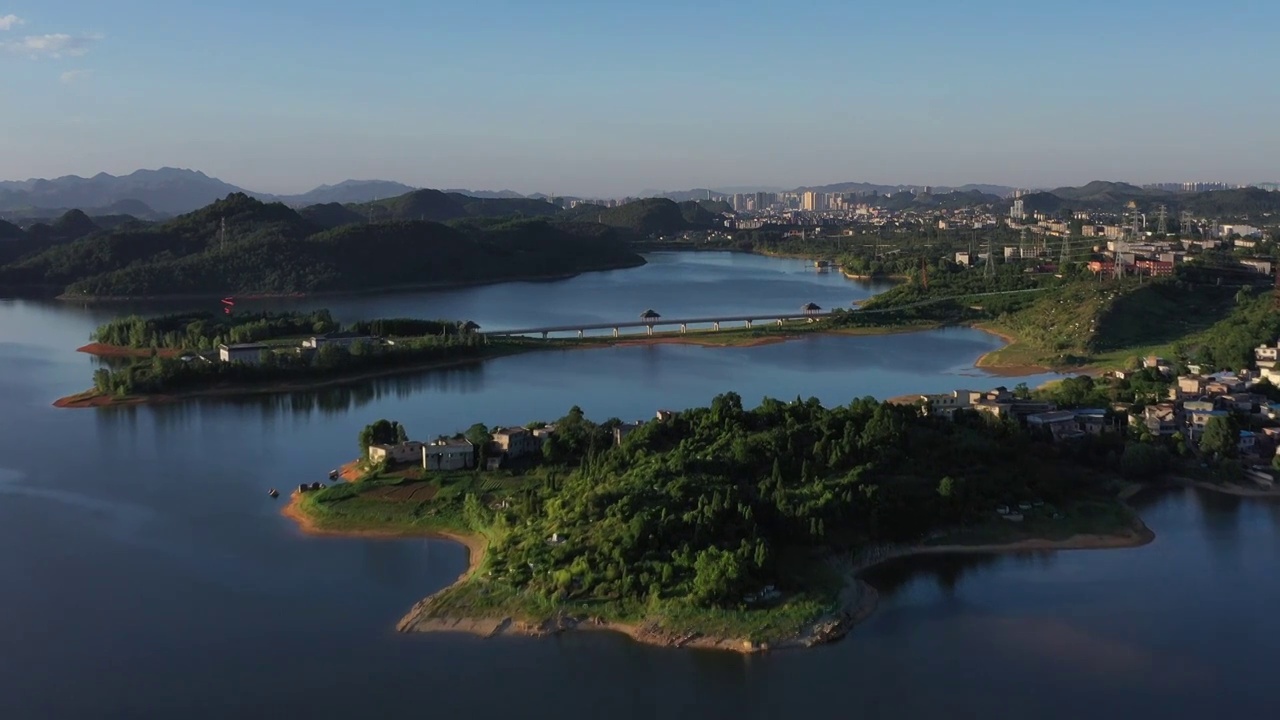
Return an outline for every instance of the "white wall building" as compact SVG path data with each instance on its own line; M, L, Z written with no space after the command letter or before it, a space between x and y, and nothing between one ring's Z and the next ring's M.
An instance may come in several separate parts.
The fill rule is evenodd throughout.
M244 343L246 344L219 345L219 358L223 363L238 362L248 365L258 365L261 361L261 355L264 350L269 350L269 345L258 343Z
M369 461L376 463L384 462L399 463L417 462L421 459L424 443L417 441L408 441L403 443L393 444L381 444L371 445L368 450Z
M474 445L465 439L440 439L427 444L422 447L422 461L424 469L433 470L457 470L473 467L475 458Z

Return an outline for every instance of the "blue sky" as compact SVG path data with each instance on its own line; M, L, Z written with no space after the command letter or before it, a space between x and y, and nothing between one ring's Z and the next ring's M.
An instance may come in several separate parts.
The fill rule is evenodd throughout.
M128 172L141 167L188 166L259 191L292 192L348 178L391 178L415 185L605 195L694 187L756 184L786 186L858 180L888 183L1058 185L1098 179L1259 181L1280 179L1279 1L1081 0L1053 4L1006 0L859 2L829 0L586 2L582 0L363 0L221 0L215 4L151 0L0 0L0 179Z

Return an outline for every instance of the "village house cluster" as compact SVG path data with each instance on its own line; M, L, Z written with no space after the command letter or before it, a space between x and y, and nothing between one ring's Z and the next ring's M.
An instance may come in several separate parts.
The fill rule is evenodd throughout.
M1045 430L1056 440L1121 431L1125 429L1124 418L1104 408L1090 409L1059 410L1055 403L1017 397L1004 386L985 391L956 390L949 393L920 395L918 398L925 414L951 419L957 411L966 410L985 414L1002 419L1013 419L1026 428Z
M1190 366L1187 374L1177 376L1170 387L1168 399L1145 407L1137 421L1142 422L1152 435L1168 437L1180 433L1191 443L1198 443L1203 436L1206 427L1213 418L1233 415L1255 419L1259 431L1241 430L1238 442L1238 451L1242 457L1261 461L1273 458L1280 441L1280 403L1272 402L1267 395L1252 391L1260 381L1280 387L1280 370L1277 366L1280 349L1276 344L1265 344L1255 349L1255 366L1238 371L1203 374L1198 366ZM1172 364L1159 357L1144 358L1143 365L1171 376L1173 372Z
M1154 355L1143 359L1143 368L1153 369L1171 379L1168 397L1157 403L1134 407L1121 403L1108 408L1059 409L1051 402L1018 398L1003 386L987 391L957 390L949 393L920 395L916 398L927 415L950 418L962 410L984 413L1000 418L1010 418L1027 428L1045 430L1055 441L1116 432L1141 427L1154 436L1169 438L1180 434L1193 448L1200 442L1210 421L1216 417L1237 416L1258 430L1240 430L1237 449L1243 459L1261 463L1271 460L1280 444L1280 404L1253 390L1260 381L1280 387L1280 344L1262 345L1255 350L1256 366L1235 372L1201 373L1199 367L1190 366L1188 374L1175 376L1174 364ZM1123 380L1127 372L1117 371L1108 374Z

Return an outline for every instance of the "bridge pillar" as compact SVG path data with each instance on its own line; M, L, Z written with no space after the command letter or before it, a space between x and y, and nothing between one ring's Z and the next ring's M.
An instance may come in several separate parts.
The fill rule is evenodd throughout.
M541 335L544 340L548 338L548 333L547 331L543 331Z
M614 329L613 327L613 337L618 339L619 335L619 328L615 327Z
M753 327L752 326L753 321L751 320L746 320L745 323L745 327L749 329Z
M647 331L647 335L651 336L653 333L653 327L652 325L648 325L647 327L646 325Z
M715 331L719 331L720 329L720 324L717 320L717 322L713 322L713 330Z
M776 320L778 327L782 327L784 324L784 319L780 318Z
M683 323L680 326L680 333L683 333L682 334L687 332L687 324Z
M581 340L584 336L584 331L580 328L577 332L577 337Z

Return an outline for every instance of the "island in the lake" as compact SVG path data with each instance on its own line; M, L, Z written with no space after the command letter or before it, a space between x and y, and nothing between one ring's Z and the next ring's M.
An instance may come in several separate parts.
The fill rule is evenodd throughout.
M456 583L417 604L398 625L401 630L541 634L576 628L617 630L650 644L750 651L817 644L840 637L875 608L876 593L857 574L871 564L906 553L1124 547L1146 543L1152 535L1117 495L1130 484L1119 477L1124 435L1110 431L1065 445L1044 429L1026 428L1014 412L1004 417L969 411L948 416L927 412L925 405L882 403L869 398L827 409L814 399L785 402L769 399L753 410L732 393L717 397L709 407L657 412L650 420L590 422L577 407L558 420L500 427L472 426L465 434L413 442L400 424L382 419L360 433L361 460L344 467L338 483L301 485L284 512L311 533L444 536L466 543L471 566Z
M710 329L692 329L670 324L651 310L637 316L626 333L559 338L530 337L507 333L486 333L475 322L402 318L364 320L341 326L326 309L309 312L238 312L234 314L195 312L148 318L128 316L101 325L81 351L116 361L95 371L92 389L55 401L57 408L81 408L169 401L198 397L290 392L365 381L377 377L451 367L519 353L552 349L585 349L620 345L678 343L712 346L755 346L818 333L869 334L908 331L938 326L932 321L896 321L890 315L864 314L838 309L828 311L811 304L777 316L761 315L756 323L739 319Z

